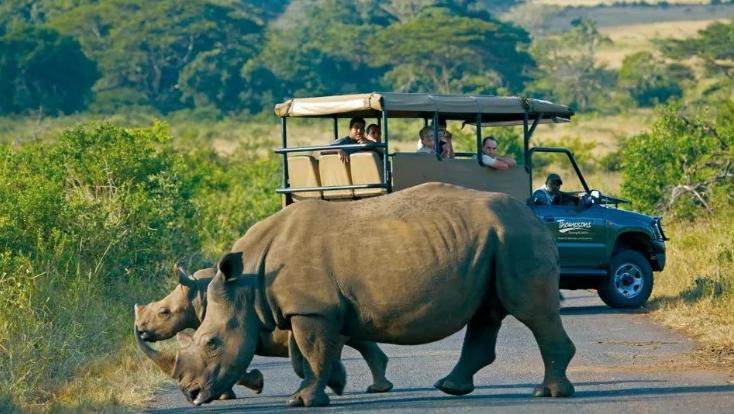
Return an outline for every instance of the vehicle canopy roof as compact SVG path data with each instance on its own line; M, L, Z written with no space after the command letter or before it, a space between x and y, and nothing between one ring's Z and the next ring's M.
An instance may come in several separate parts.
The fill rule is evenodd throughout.
M275 113L280 117L304 117L325 118L358 116L367 118L379 117L382 111L387 111L390 118L432 118L437 111L444 119L462 120L472 123L476 122L477 116L481 115L483 124L511 125L522 124L526 114L532 119L542 116L546 122L567 121L574 113L568 107L543 100L521 97L504 97L481 95L447 95L419 93L373 92L364 94L342 95L308 98L293 98L275 106Z

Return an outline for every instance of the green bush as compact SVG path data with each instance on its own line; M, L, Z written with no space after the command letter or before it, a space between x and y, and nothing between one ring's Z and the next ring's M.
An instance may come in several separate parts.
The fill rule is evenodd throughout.
M63 133L54 144L31 144L18 148L7 145L0 146L0 351L0 394L20 405L53 400L55 390L89 363L106 357L130 337L131 307L134 302L143 303L164 292L173 261L183 262L191 269L214 262L251 224L279 209L279 199L273 190L280 178L273 158L260 159L241 153L227 159L202 149L188 153L174 150L167 127L158 123L146 129L124 129L108 124L80 126Z
M723 110L715 123L706 120L707 114L703 111L688 113L678 106L668 105L659 108L652 130L627 139L622 149L623 194L632 201L634 208L650 213L669 209L675 216L694 216L702 209L711 211L718 205L730 203L732 180L727 174L733 156L731 147L734 142L734 131L731 127L731 121Z

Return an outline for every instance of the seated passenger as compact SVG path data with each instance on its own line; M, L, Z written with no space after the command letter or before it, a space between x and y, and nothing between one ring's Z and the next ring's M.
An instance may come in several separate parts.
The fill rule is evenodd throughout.
M349 136L334 140L330 145L341 145L365 143L366 142L359 142L364 140L364 131L366 123L364 119L360 117L355 117L350 120L349 127ZM355 149L348 149L346 150L340 149L337 151L342 162L349 162L349 155L354 152L359 151Z
M381 131L378 125L373 123L368 126L366 130L366 136L362 143L381 143Z
M483 150L482 159L483 164L491 168L501 170L515 167L516 163L513 158L500 156L497 155L497 150L498 144L492 135L484 138L482 145Z
M545 184L534 191L531 198L534 205L557 205L562 203L562 193L560 189L562 181L559 175L555 173L551 173L547 177Z
M434 135L433 128L429 126L425 126L420 130L419 135L421 146L416 152L419 153L432 154L436 154L434 147ZM454 158L454 152L452 142L452 138L450 134L443 134L443 140L439 140L441 158L446 159L450 159Z

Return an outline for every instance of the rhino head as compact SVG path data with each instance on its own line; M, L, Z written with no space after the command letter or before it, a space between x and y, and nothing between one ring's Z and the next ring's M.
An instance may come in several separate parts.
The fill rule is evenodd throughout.
M232 387L249 365L254 355L261 326L254 307L254 300L256 283L254 277L242 276L243 267L242 252L225 254L219 265L218 271L207 288L207 312L198 329L191 335L179 334L178 338L183 348L177 352L172 372L173 377L188 400L197 406L214 400L223 392Z
M197 328L203 316L206 308L205 290L210 279L215 275L215 269L211 268L199 270L193 276L187 275L185 271L178 266L174 266L174 273L178 280L178 284L171 293L161 300L143 306L135 305L135 325L143 340L153 342L173 337L176 333L188 328Z

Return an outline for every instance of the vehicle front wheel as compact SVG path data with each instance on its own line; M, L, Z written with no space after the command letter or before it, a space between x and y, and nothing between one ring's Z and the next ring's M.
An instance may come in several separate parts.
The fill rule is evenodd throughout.
M635 308L643 306L647 301L652 291L653 285L653 275L651 266L644 256L634 250L623 250L616 253L613 257L610 264L610 274L598 289L599 296L607 305L613 308Z

